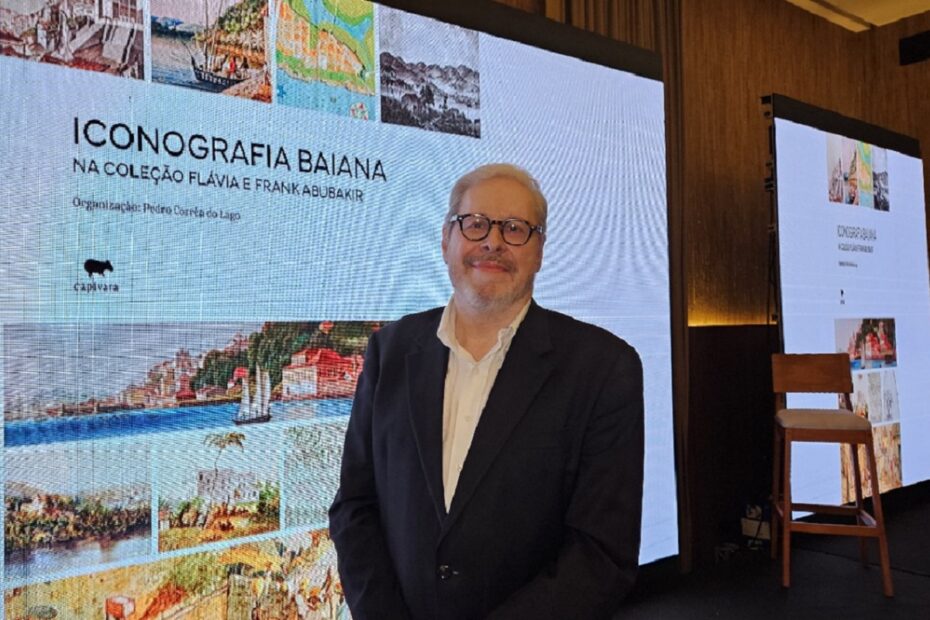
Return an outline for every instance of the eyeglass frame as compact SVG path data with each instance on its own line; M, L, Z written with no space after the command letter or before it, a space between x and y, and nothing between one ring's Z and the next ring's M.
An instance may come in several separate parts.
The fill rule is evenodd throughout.
M513 217L500 220L495 220L481 213L455 214L448 219L447 224L458 223L460 231L463 236L466 240L477 242L485 240L490 234L492 228L497 225L501 234L501 239L508 245L515 247L521 247L527 245L535 232L543 239L545 235L545 228L541 225L533 225L529 221ZM475 216L483 218L489 222L486 234L478 239L471 239L464 234L463 220L468 217L475 217ZM503 227L506 223L515 221L523 223L528 226L530 232L525 241L519 244L512 243L506 240Z

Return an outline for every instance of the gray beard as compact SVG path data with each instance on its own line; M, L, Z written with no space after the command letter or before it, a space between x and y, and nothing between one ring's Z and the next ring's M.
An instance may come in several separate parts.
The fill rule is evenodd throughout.
M502 312L509 309L516 303L532 295L535 275L527 281L527 285L521 289L510 291L505 294L497 295L484 294L480 291L466 285L458 286L453 280L453 285L455 296L468 305L483 312L492 313Z

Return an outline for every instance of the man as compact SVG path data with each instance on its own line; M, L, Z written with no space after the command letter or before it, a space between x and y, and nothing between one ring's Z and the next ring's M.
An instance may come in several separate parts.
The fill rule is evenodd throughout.
M534 276L542 264L547 204L534 179L523 170L503 163L480 167L461 178L452 189L441 249L455 291L447 307L408 316L379 330L370 341L347 432L339 491L330 512L330 531L337 548L342 585L354 619L529 619L607 618L634 581L638 558L643 476L643 407L641 362L632 347L606 331L540 307L532 301Z

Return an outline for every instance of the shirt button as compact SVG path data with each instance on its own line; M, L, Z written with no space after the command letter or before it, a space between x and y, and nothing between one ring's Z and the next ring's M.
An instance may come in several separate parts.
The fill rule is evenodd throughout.
M440 579L444 581L448 580L454 576L458 574L451 566L443 564L438 567L437 572Z

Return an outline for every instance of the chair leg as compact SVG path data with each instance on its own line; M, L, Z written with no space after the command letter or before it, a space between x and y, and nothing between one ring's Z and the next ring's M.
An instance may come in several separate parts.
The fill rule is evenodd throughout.
M860 464L857 444L844 445L842 449L849 449L851 452L851 460L854 477L854 491L855 505L857 510L856 521L857 525L862 525L861 512L863 508L862 478L860 470ZM864 566L868 566L868 541L866 537L859 537L860 555L861 561Z
M879 531L879 553L882 572L883 592L886 597L893 597L893 588L885 525L879 489L880 489L874 450L874 441L872 436L870 435L866 450L870 476L874 517Z
M772 560L778 556L778 550L779 530L781 526L778 511L780 499L781 458L782 444L781 429L780 425L776 422L774 427L773 438L773 483L771 501L770 552Z
M782 587L790 587L790 552L792 513L791 492L791 437L790 430L784 430L783 457L784 461L782 469L783 474L782 489L783 496L782 528Z

